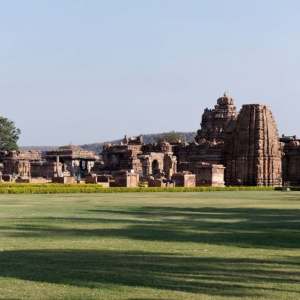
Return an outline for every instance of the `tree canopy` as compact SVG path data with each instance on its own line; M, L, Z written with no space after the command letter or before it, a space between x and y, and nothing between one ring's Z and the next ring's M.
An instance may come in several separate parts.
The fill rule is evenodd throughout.
M19 138L21 131L20 129L16 128L14 122L6 118L2 117L0 117L0 150L4 150L9 151L14 150L18 150L18 147L17 142Z
M160 143L164 141L171 143L174 143L179 141L177 140L185 141L185 139L178 133L174 131L170 131L172 132L164 133L160 134L155 142Z

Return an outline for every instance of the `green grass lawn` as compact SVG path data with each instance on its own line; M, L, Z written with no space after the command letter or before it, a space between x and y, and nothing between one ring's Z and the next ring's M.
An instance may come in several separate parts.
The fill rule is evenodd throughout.
M0 195L0 299L12 300L23 299L199 299L300 299L300 192L284 192L276 191L252 192L239 191L233 192L181 193L68 194L60 195Z

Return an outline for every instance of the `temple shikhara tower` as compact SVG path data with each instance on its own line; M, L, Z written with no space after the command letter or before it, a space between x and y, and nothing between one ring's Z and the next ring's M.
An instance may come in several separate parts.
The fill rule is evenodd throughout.
M273 116L268 106L257 104L252 104L248 105L243 105L241 110L232 128L228 130L227 147L227 155L225 163L226 167L226 179L227 183L235 184L239 183L243 185L260 186L277 186L281 184L282 171L281 168L281 147L276 124Z
M228 97L227 93L224 93L224 96L218 99L214 109L210 109L206 108L202 116L201 127L197 132L197 136L195 137L195 141L200 144L206 143L207 142L211 143L220 144L220 143L224 145L226 134L225 136L225 132L229 125L233 121L237 119L237 113L236 108L234 105L234 101L232 98Z

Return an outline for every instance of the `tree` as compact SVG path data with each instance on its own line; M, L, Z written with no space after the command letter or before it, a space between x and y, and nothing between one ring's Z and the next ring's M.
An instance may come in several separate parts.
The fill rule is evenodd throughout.
M20 129L16 128L14 122L6 118L2 117L0 117L0 150L4 150L9 151L14 150L18 150L18 147L17 142L19 138L20 133L21 133Z
M175 143L179 141L177 140L185 141L185 139L180 136L181 135L173 131L170 132L166 133L164 133L159 135L156 141L158 143L164 142L165 141L171 143Z

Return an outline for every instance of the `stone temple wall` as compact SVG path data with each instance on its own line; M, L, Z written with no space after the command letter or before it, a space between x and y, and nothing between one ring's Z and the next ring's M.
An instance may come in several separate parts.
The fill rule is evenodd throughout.
M284 143L282 143L282 146L284 150L283 152L282 167L283 173L282 175L283 179L282 179L284 184L289 186L300 186L300 142L297 138L296 136L295 136L293 141Z
M281 147L276 124L273 116L268 106L259 104L250 104L248 105L243 105L237 119L236 125L229 137L231 146L227 148L228 152L226 164L227 171L226 174L226 184L236 185L237 184L255 186L276 186L281 185L282 180Z

